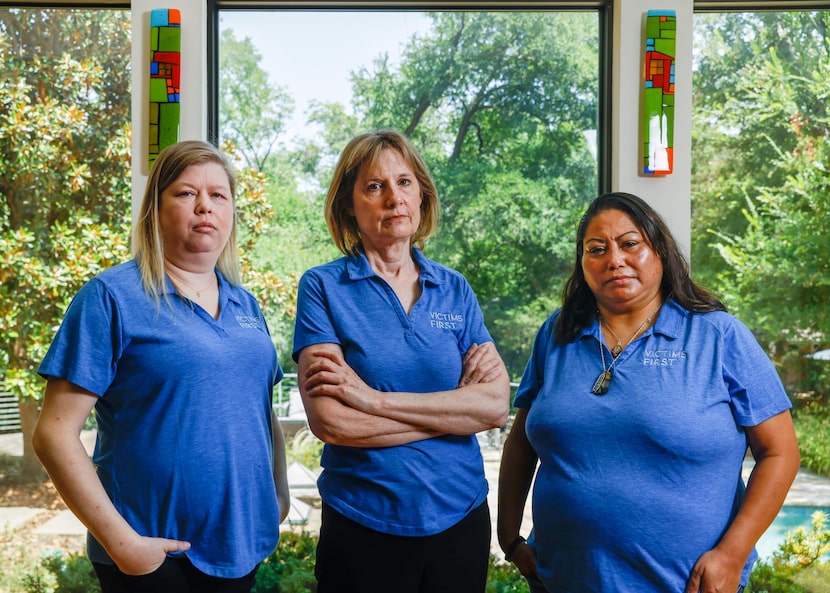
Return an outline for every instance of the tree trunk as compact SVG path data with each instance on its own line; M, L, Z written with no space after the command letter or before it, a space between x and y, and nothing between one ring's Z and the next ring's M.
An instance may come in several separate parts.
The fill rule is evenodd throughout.
M21 478L25 480L34 482L46 479L47 475L37 456L34 451L32 444L32 437L37 421L39 414L39 402L31 399L26 399L19 402L22 435L23 439L23 456L20 471Z

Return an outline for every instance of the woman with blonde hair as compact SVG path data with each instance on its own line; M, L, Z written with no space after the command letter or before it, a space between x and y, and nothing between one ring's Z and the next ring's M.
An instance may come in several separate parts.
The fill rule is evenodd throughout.
M74 298L38 372L48 380L33 445L63 499L89 530L87 550L104 592L244 593L254 587L257 565L276 548L280 523L289 510L283 435L272 411L272 388L283 376L265 321L255 298L241 286L236 247L236 176L223 155L208 143L188 140L163 149L152 167L134 235L133 260L100 273L83 287ZM99 429L93 459L89 459L78 437L93 407Z
M325 210L330 233L345 257L307 271L300 281L293 356L299 365L299 386L312 431L325 442L318 486L324 503L316 569L319 593L425 592L483 593L490 546L490 517L486 501L488 489L476 432L503 425L508 413L509 382L505 368L488 333L474 293L462 275L425 257L421 249L436 229L439 207L437 192L423 160L407 138L395 130L380 130L356 136L344 149L329 189Z

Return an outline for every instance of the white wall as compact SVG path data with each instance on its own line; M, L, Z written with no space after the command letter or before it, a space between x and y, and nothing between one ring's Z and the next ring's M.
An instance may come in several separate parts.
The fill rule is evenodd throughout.
M206 48L206 2L202 0L133 0L131 4L132 16L132 171L132 210L134 223L140 208L148 175L148 160L149 138L148 128L149 106L149 61L150 11L159 8L180 9L182 22L181 47L181 113L180 140L207 139Z
M688 256L690 247L691 123L691 73L693 0L614 0L614 50L612 101L612 142L611 185L613 190L631 192L644 198L665 217L681 247ZM132 161L133 213L138 212L147 178L148 133L149 15L153 8L178 8L182 15L181 139L207 139L206 91L206 0L132 0L133 39L132 50L133 72L133 116ZM677 14L675 157L673 174L662 177L646 177L640 175L640 102L642 82L643 34L646 11L654 8L675 10Z
M614 0L614 50L612 108L612 141L611 188L615 191L625 191L641 196L665 218L681 248L688 257L690 252L691 196L691 176L692 36L693 0ZM675 62L676 85L675 144L674 168L671 175L656 177L641 176L640 141L640 107L643 70L643 34L646 14L649 9L675 10L677 17L677 56Z

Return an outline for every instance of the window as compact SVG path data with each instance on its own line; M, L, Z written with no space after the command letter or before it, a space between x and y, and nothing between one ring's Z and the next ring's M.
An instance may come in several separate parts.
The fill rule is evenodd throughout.
M130 203L130 131L131 127L130 14L127 10L67 8L0 8L0 243L0 344L0 375L4 375L6 389L27 399L34 414L43 383L35 372L71 297L96 271L127 259Z
M826 98L830 88L830 47L827 36L830 10L741 12L698 14L694 26L693 167L693 265L697 277L724 298L728 306L750 327L779 366L783 380L792 394L828 393L828 363L809 357L814 351L830 349L830 264L827 255L830 244L826 230L830 224L830 185L828 181L830 122Z
M409 135L424 154L438 184L443 210L439 233L426 245L429 256L462 272L472 284L513 377L521 375L535 331L558 300L566 270L571 264L571 236L560 229L573 227L586 202L595 197L599 183L597 151L600 88L600 16L597 11L465 12L229 10L219 12L219 138L234 142L240 162L265 174L269 194L281 224L258 249L259 265L296 278L309 267L337 257L323 220L323 201L333 165L349 138L374 127L396 127Z

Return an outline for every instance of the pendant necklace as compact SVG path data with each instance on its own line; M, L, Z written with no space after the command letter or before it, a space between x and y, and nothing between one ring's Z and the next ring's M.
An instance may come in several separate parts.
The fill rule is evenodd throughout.
M603 370L597 378L591 390L596 395L605 395L608 391L613 375L613 369L617 361L620 354L648 325L659 311L662 305L662 301L657 307L631 335L623 346L622 341L602 319L601 315L597 312L600 323L600 346L601 362ZM617 340L617 344L611 349L612 357L612 361L606 369L604 357L605 343L602 327L605 326Z
M606 324L599 313L597 313L600 322L601 328L604 327L610 332L617 341L615 345L610 350L614 358L616 359L625 347L631 343L631 342L653 318L660 306L658 304L658 308L649 315L646 319L626 340L625 346L622 344L622 340L613 330L608 324Z

